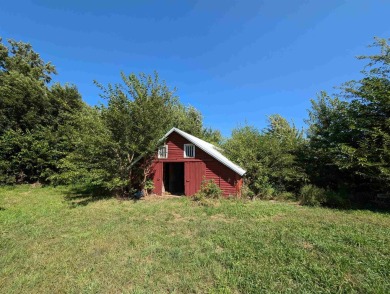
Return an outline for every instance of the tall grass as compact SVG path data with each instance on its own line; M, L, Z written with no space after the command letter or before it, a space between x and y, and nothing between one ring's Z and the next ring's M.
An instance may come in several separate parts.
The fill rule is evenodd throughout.
M259 201L217 200L214 206L201 206L185 198L164 199L151 197L147 200L129 201L72 194L68 188L36 188L22 187L0 189L0 293L55 293L59 292L76 293L111 293L115 292L142 293L171 293L210 292L214 293L309 292L328 292L390 293L390 214L359 210L342 211L319 208L302 207L294 204Z

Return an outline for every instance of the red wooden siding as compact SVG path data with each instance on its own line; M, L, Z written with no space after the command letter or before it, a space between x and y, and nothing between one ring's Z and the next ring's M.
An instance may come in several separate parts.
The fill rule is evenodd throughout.
M198 147L195 147L195 158L184 158L184 144L192 144L190 142L178 134L174 132L168 137L166 141L166 145L168 145L168 159L157 159L160 161L170 162L179 161L183 162L184 161L215 161L215 159L210 156Z
M185 162L185 195L191 196L198 192L201 186L201 184L205 176L205 166L204 162L198 161L192 161L190 162Z
M234 195L238 195L242 184L242 177L232 170L218 161L196 146L195 149L195 158L184 158L184 144L192 144L190 142L176 132L172 132L166 140L166 145L168 145L168 158L164 159L158 159L156 154L153 179L155 187L154 192L159 195L162 195L163 169L163 162L185 162L185 195L189 196L195 194L200 188L201 182L204 178L207 180L213 179L221 189L225 196Z
M153 168L153 173L152 175L154 184L154 188L153 193L158 195L162 195L163 176L163 164L160 162L155 162Z
M224 196L232 195L236 195L236 173L218 161L214 160L206 162L206 179L212 179L216 182L223 192Z

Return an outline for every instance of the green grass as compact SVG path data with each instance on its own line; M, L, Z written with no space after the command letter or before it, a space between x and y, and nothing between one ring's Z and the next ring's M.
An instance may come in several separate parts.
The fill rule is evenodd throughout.
M66 188L35 188L24 186L15 188L0 188L0 292L5 293L119 293L259 293L264 292L383 293L390 293L390 214L360 210L340 211L321 208L300 207L294 204L256 201L250 202L223 200L210 207L200 206L186 198L170 199L152 199L135 202L112 199L95 199L72 196Z

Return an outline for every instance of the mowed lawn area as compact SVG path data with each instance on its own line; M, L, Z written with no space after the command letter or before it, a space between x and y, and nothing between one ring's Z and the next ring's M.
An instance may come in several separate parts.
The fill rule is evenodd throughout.
M0 188L0 292L7 293L214 293L310 292L337 293L343 292L372 293L390 293L390 213L363 210L351 210L347 211L302 207L292 203L222 200L211 206L202 206L186 198L174 198L164 199L153 197L139 201L122 201L111 198L97 200L85 195L74 195L66 188L34 188L29 185L15 188Z

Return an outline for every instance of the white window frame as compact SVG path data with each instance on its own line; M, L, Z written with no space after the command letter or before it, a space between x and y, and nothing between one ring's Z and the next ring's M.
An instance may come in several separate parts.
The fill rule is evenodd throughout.
M195 149L196 149L194 144L184 144L184 158L195 158ZM192 146L193 150L193 156L187 156L186 151L187 147L189 147Z
M161 159L167 159L168 157L168 145L162 145L164 146L160 146L158 149L158 158ZM165 148L165 157L161 156L160 150L163 148Z

